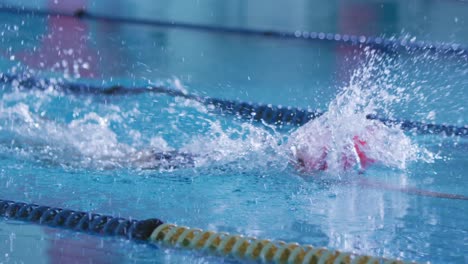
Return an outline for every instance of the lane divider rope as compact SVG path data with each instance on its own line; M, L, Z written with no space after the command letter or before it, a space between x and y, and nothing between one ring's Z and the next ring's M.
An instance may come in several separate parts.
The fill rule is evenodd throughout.
M7 84L20 89L31 89L46 90L51 88L74 94L85 95L101 95L105 96L126 95L135 95L145 93L159 93L174 97L181 97L199 102L208 106L212 106L223 114L235 115L247 120L262 121L268 124L281 125L291 125L300 126L315 118L321 116L323 112L292 107L285 107L270 105L250 103L230 100L199 96L181 91L162 86L128 87L117 85L106 87L100 87L87 84L67 82L58 80L40 79L36 79L30 76L21 76L4 73L0 73L0 83ZM447 136L468 136L468 126L457 126L445 124L426 123L408 120L391 119L373 114L370 114L365 117L370 120L376 120L390 126L398 126L405 131L420 134L439 134Z
M132 240L136 240L174 248L188 249L226 258L237 259L243 261L254 261L264 263L293 264L301 263L306 264L317 264L321 263L344 264L359 263L373 264L388 263L394 264L415 263L395 259L391 259L341 252L337 250L331 250L324 248L318 248L308 245L303 246L296 243L287 243L283 241L276 241L212 231L208 231L165 223L156 218L139 221L105 215L37 205L0 199L0 216L9 219L35 223L52 227L69 229L73 231L90 233L99 235L116 236Z
M302 40L307 41L318 41L352 45L357 46L369 46L380 49L386 49L390 50L403 49L409 51L432 51L442 53L448 53L461 55L467 59L468 50L468 46L462 44L424 41L420 41L413 38L388 38L367 36L306 31L297 30L293 32L289 31L265 30L236 27L231 27L201 24L197 24L186 22L166 21L162 20L138 18L123 17L100 14L94 14L84 9L78 9L73 12L62 12L49 10L3 5L0 9L2 13L30 15L48 17L52 16L71 17L78 19L84 19L107 22L108 23L117 23L176 28L226 34L231 34L257 36L261 36L273 38Z

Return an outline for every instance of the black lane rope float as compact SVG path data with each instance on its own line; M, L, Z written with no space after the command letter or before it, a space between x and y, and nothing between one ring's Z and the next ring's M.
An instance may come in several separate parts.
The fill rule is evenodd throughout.
M0 73L0 83L6 84L25 89L34 89L45 90L51 87L66 92L74 94L111 96L114 95L127 95L147 93L159 93L175 97L180 97L196 101L208 106L212 106L224 114L236 115L248 120L262 121L268 124L283 125L283 124L300 126L315 118L321 116L323 112L306 109L249 103L215 98L198 96L193 94L188 94L182 91L173 89L163 86L131 87L126 87L117 85L106 87L100 87L87 84L44 79L38 79L28 76L20 76L4 73ZM365 117L370 120L376 120L391 126L398 126L405 131L421 134L440 134L448 136L468 136L468 126L458 126L443 124L432 124L414 121L391 119L376 115L370 114Z
M395 259L391 259L348 253L305 245L270 240L218 232L208 231L165 223L155 218L139 221L87 212L78 211L5 200L0 200L0 216L7 219L24 221L46 226L99 235L114 236L137 241L144 241L162 246L189 249L223 257L252 262L293 264L302 263L306 264L331 263L347 264L356 263L390 263L394 264L413 263Z
M433 51L443 53L452 53L460 55L468 55L468 46L455 43L445 43L425 41L416 41L415 39L397 38L387 38L358 35L341 34L320 32L302 31L293 31L264 30L236 27L230 27L202 24L196 24L185 22L166 21L162 20L124 17L106 15L102 14L93 14L84 9L78 9L74 12L63 12L4 5L0 7L0 12L4 13L34 15L48 17L52 16L71 17L78 19L85 19L105 22L153 26L175 28L190 30L195 30L216 33L258 36L285 39L292 39L308 41L320 41L331 42L339 44L358 45L369 46L380 49L388 49L393 50L401 48L410 51L418 50L425 51Z

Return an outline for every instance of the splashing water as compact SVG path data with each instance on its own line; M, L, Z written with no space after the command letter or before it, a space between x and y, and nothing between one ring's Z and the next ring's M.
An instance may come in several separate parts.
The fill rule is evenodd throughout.
M189 153L195 153L199 157L196 160L198 166L207 166L215 164L220 165L231 165L238 169L244 170L255 169L268 169L284 170L287 165L287 156L282 144L283 136L275 131L273 127L270 126L272 133L263 128L257 127L251 124L245 123L240 124L238 128L229 128L225 130L221 127L219 121L210 121L210 133L206 136L200 136L196 137L188 144L181 149Z
M2 135L0 139L4 151L11 151L26 157L52 164L66 166L102 169L108 169L126 167L145 169L171 170L176 167L184 167L170 162L166 164L153 158L155 153L171 153L175 150L161 136L151 137L149 144L145 148L135 144L127 144L119 141L118 135L111 128L110 122L123 122L121 116L115 114L100 116L94 112L87 113L84 117L75 119L68 123L62 123L46 119L35 113L25 103L19 103L11 107L1 107L0 116ZM256 168L264 168L271 167L274 163L276 169L283 169L288 164L279 162L280 144L278 143L279 135L270 133L266 130L247 123L239 124L238 128L223 129L219 121L206 120L211 126L208 134L194 137L180 149L177 153L189 153L193 157L195 167L205 167L214 165L223 166L232 166L233 168L246 170Z
M420 159L432 163L433 155L424 149L419 147L397 126L390 127L366 118L368 114L382 113L386 116L392 116L389 106L395 103L400 103L405 100L405 88L395 85L394 77L389 75L392 62L374 51L367 49L365 63L355 71L351 78L349 85L345 87L330 104L326 113L294 131L289 139L288 145L294 157L307 172L326 170L332 174L340 174L348 170L352 167L363 169L371 163L376 162L384 166L400 169L405 169L408 162Z
M172 145L162 136L156 136L157 130L150 130L151 136L144 137L138 129L127 129L126 113L117 106L109 103L106 107L112 111L87 111L80 117L73 115L73 119L69 122L50 120L42 116L39 110L42 104L51 104L51 98L63 96L52 91L45 91L39 98L38 102L27 104L26 93L15 91L3 95L0 110L1 138L2 148L24 153L35 159L55 164L104 169L111 168L128 167L144 169L164 169L162 162L152 158L156 152L174 153L177 148L179 153L190 155L190 165L196 167L227 166L237 170L284 170L291 162L296 165L300 165L300 170L311 172L325 170L330 174L340 174L354 167L361 169L375 162L391 168L406 169L408 162L419 160L431 162L434 156L424 149L419 147L396 126L390 127L366 118L367 114L381 114L392 117L391 106L396 103L400 104L408 100L406 89L396 85L395 75L389 74L393 61L371 50L366 50L366 61L353 74L350 81L329 105L327 113L297 129L289 136L278 133L274 128L266 125L262 127L243 122L234 121L224 128L219 117L212 113L202 104L184 99L177 99L164 110L169 115L176 116L175 121L170 121L171 132L180 134L177 139L184 141ZM185 118L203 128L193 135L180 122L179 118ZM124 143L118 133L112 128L112 123L122 124L125 129L125 133L134 139ZM195 117L186 113L187 108L191 108L203 116ZM177 79L172 83L176 89L187 91ZM185 162L186 156L179 156L181 162Z
M10 140L9 144L4 144L13 151L20 150L32 158L50 163L73 166L77 164L86 167L106 168L126 165L128 158L136 150L130 146L119 142L116 134L109 128L109 120L119 118L115 116L101 117L93 112L86 114L84 118L74 120L68 124L63 124L45 119L31 111L27 105L23 103L19 103L11 107L3 107L0 111L0 120L2 120L2 128L4 137L3 142Z
M204 133L193 136L190 131L185 131L182 122L178 119L168 126L183 142L169 144L163 136L157 136L158 130L151 131L151 136L142 135L142 131L127 129L127 114L120 107L110 104L106 105L106 109L93 109L82 111L91 105L87 102L73 111L73 119L69 121L51 119L40 109L51 104L54 99L63 95L52 90L33 93L14 91L4 94L0 103L0 144L1 152L15 155L49 164L75 168L109 169L122 168L169 170L180 167L176 163L181 161L176 158L174 162L165 163L154 158L155 153L174 153L177 148L179 153L189 153L192 157L195 167L223 166L243 170L272 167L281 170L288 164L279 162L279 152L282 136L271 128L273 132L247 123L235 123L224 129L217 115L211 114L210 118L190 117L186 113L187 108L194 108L199 115L209 113L203 104L183 99L177 99L163 110L168 116L184 117L202 127L208 126L208 129L201 129ZM132 138L125 143L120 135L115 129L113 125L118 124L125 128L125 134ZM179 144L183 147L174 147Z

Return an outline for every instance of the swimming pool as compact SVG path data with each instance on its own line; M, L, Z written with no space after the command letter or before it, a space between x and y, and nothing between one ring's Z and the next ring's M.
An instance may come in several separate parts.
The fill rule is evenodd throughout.
M1 198L142 219L155 217L181 225L321 246L357 253L438 263L462 263L466 261L467 243L466 201L424 197L346 182L321 180L300 176L279 157L271 158L276 143L288 130L287 126L278 131L214 112L202 104L161 94L146 94L117 96L95 95L72 95L55 91L19 90L5 84L3 88L0 118ZM217 34L203 31L111 23L87 20L1 13L3 24L1 69L6 72L33 70L32 75L39 78L77 78L80 82L98 85L122 84L127 87L159 83L174 87L176 77L189 93L211 97L324 110L366 60L364 49L340 44L231 34ZM466 55L417 52L381 51L380 55L388 65L387 71L379 70L375 80L407 88L406 98L389 106L394 117L462 126L468 124ZM166 262L203 263L234 262L189 251L159 248L139 243L2 220L0 224L1 262ZM417 144L440 156L434 163L414 162L403 172L378 167L370 170L364 176L384 183L440 192L467 195L467 142L465 138L445 138L438 135L410 135ZM287 30L296 29L358 34L400 34L393 9L407 7L403 4L385 8L381 28L351 27L331 28L329 23L319 23L321 28L312 28L316 21L286 20L291 23L267 23L268 14L260 13L255 20L241 24L245 11L226 15L234 20L175 13L177 5L172 4L163 18L200 23ZM125 164L128 148L181 148L191 143L192 148L227 151L208 166L170 171L147 170ZM463 27L455 25L466 23L464 3L437 3L425 15L438 18L435 9L452 10L458 21L446 30L427 30L424 20L409 27L410 35L428 40L466 43ZM99 12L109 10L97 3L88 4L91 11ZM192 8L210 14L209 2ZM131 11L151 19L150 11ZM378 13L380 4L363 5ZM51 7L38 1L31 6ZM344 5L343 10L353 9Z

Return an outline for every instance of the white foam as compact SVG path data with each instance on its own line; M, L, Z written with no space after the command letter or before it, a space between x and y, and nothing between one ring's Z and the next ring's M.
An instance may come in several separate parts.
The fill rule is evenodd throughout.
M428 152L418 146L397 126L390 127L366 118L368 114L382 113L388 116L393 116L389 106L396 102L400 103L405 97L405 88L397 86L389 72L392 61L384 61L382 57L373 51L367 49L367 61L354 72L348 85L341 90L334 100L330 103L327 111L318 118L297 129L290 137L288 144L295 158L305 162L306 170L310 171L317 170L316 161L321 160L327 164L328 171L333 174L339 174L348 169L343 163L343 159L351 159L351 163L359 165L359 158L356 152L353 139L356 135L360 140L367 142L364 151L368 157L385 166L401 169L405 169L408 162L420 159L431 162L431 157Z
M294 131L290 136L279 133L273 127L253 125L249 123L233 121L228 126L220 120L219 116L211 113L203 104L182 98L177 99L160 112L176 118L168 118L171 133L176 133L180 142L171 145L157 131L145 132L136 128L131 129L127 120L133 116L144 116L144 109L139 109L139 104L129 111L124 111L117 105L107 103L96 108L91 100L82 98L75 108L70 110L73 114L73 120L69 122L62 120L47 120L47 114L41 110L43 106L48 106L63 95L53 90L37 92L23 92L15 90L3 94L0 106L1 139L5 142L14 140L14 148L31 149L30 154L33 158L44 159L62 165L99 168L132 167L141 168L152 168L151 153L178 150L194 155L195 167L228 166L240 170L284 170L292 160L296 160L300 155L309 159L325 159L329 173L338 175L344 172L343 157L359 160L353 141L354 135L367 142L365 152L369 157L378 161L381 165L404 170L409 162L417 160L431 161L431 154L418 146L396 126L391 127L366 119L366 115L378 113L392 117L391 105L400 104L408 99L405 87L398 86L390 71L393 61L367 49L367 60L353 74L348 85L344 87L329 105L325 114ZM203 128L196 132L184 130L179 118ZM121 139L111 124L116 124L126 131L127 140ZM172 85L183 91L188 92L177 78ZM196 111L199 115L190 113L190 109ZM325 151L327 157L322 157Z
M243 170L248 169L265 169L273 167L276 169L281 170L287 166L287 160L282 143L283 136L273 130L269 131L263 128L247 123L241 123L236 127L231 127L224 130L219 121L208 121L210 125L209 133L192 138L190 142L183 147L182 151L190 153L194 153L197 157L195 161L197 166L222 165L230 165Z

